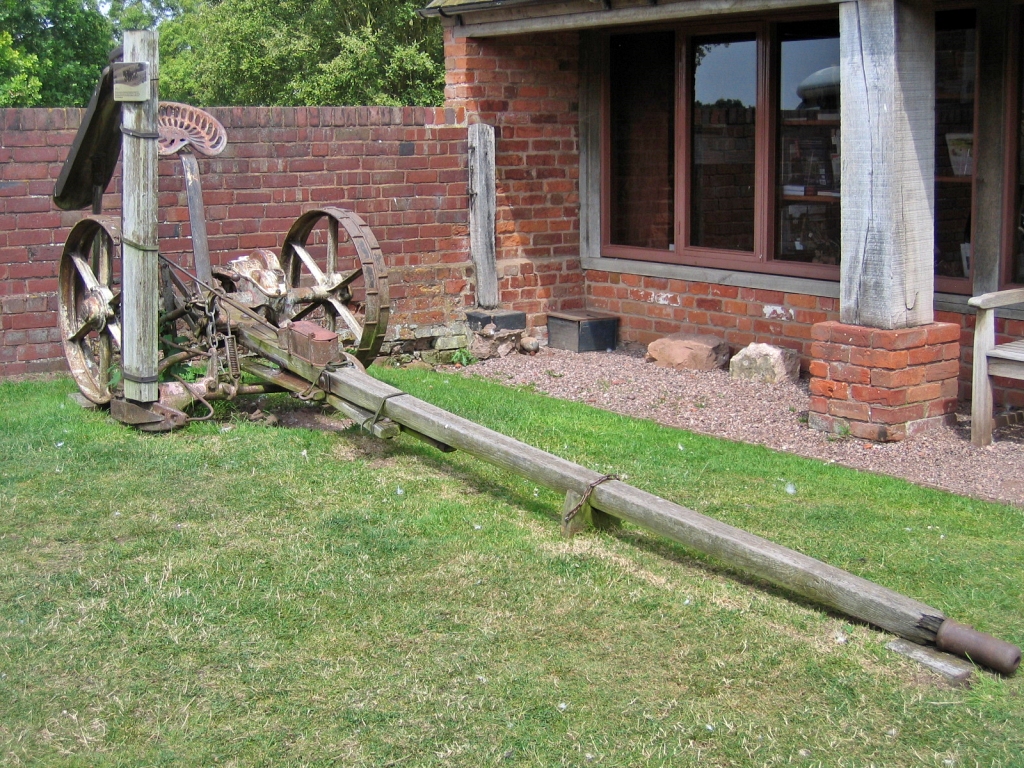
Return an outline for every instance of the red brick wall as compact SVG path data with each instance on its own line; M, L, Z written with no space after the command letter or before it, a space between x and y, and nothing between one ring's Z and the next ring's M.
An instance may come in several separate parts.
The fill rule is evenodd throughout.
M469 122L482 122L496 126L497 252L502 307L527 312L529 326L546 325L546 311L583 307L582 274L579 260L578 37L576 33L534 35L495 39L457 40L450 29L446 31L447 105L466 110Z
M354 209L366 220L380 241L392 276L393 317L388 338L426 336L433 325L462 321L464 307L473 304L472 267L468 259L465 112L459 109L321 108L225 108L210 110L227 128L229 143L222 156L199 159L211 253L216 264L258 247L279 248L291 223L304 210L330 204ZM70 227L88 212L60 212L49 198L81 119L81 110L9 109L0 112L0 377L65 368L56 325L56 273L62 246ZM160 163L160 237L163 254L192 254L181 163L173 157ZM104 200L104 212L116 213L120 204L118 171Z
M711 333L723 337L735 351L753 342L770 343L798 351L806 368L812 342L811 327L815 323L838 319L838 299L777 291L587 270L586 275L586 299L588 308L611 312L620 316L620 335L622 339L646 344L667 334L678 332Z

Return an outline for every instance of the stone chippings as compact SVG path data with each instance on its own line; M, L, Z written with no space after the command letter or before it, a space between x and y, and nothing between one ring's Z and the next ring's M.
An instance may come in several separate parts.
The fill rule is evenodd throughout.
M875 443L809 429L806 423L810 398L807 381L769 385L730 378L727 370L685 371L661 368L645 361L645 348L637 346L610 353L573 353L544 347L534 356L518 354L489 360L462 370L463 376L481 375L510 386L533 385L536 390L557 398L588 403L600 408L701 433L754 444L859 469L905 478L912 482L970 496L1001 501L1024 507L1024 425L1018 424L997 428L993 446L978 449L970 444L969 403L961 406L954 425L942 426L897 443Z

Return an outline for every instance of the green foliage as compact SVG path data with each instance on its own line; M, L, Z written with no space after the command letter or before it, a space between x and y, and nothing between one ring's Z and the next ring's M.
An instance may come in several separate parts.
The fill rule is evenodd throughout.
M112 22L118 39L123 39L124 30L147 29L153 29L161 22L179 15L182 11L182 3L177 0L112 0L109 5L108 16Z
M478 362L477 358L466 348L462 348L457 350L456 350L452 357L451 363L465 366L473 365Z
M40 101L41 83L35 72L38 62L36 55L23 53L13 47L13 39L7 31L0 31L0 107L23 106L32 106Z
M110 22L99 9L96 0L0 0L0 75L0 106L83 106L87 103L113 44L113 29Z
M202 105L428 105L441 103L443 92L443 49L439 27L416 18L417 0L351 0L343 4L326 0L220 0L186 0L179 15L161 24L161 87L164 98Z

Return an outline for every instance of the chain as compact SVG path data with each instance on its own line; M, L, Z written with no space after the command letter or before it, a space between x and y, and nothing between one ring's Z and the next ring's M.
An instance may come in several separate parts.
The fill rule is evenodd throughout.
M603 475L591 482L587 487L579 502L570 510L565 515L563 519L563 525L568 525L578 514L588 502L595 488L599 485L610 480L619 480L618 476L613 474Z

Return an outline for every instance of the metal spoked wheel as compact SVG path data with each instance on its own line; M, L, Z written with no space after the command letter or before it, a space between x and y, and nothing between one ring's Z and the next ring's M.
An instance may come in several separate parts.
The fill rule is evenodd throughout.
M114 217L93 216L81 221L73 228L66 241L59 265L58 304L59 322L65 354L72 374L83 395L94 403L102 405L110 402L119 377L121 338L119 319L120 292L114 290L115 255L121 244L120 222Z
M286 318L293 321L304 319L313 320L338 333L349 350L364 365L370 365L378 353L386 332L389 309L388 276L379 244L366 223L355 212L333 207L309 211L296 220L289 232L282 250L281 263L288 291Z

